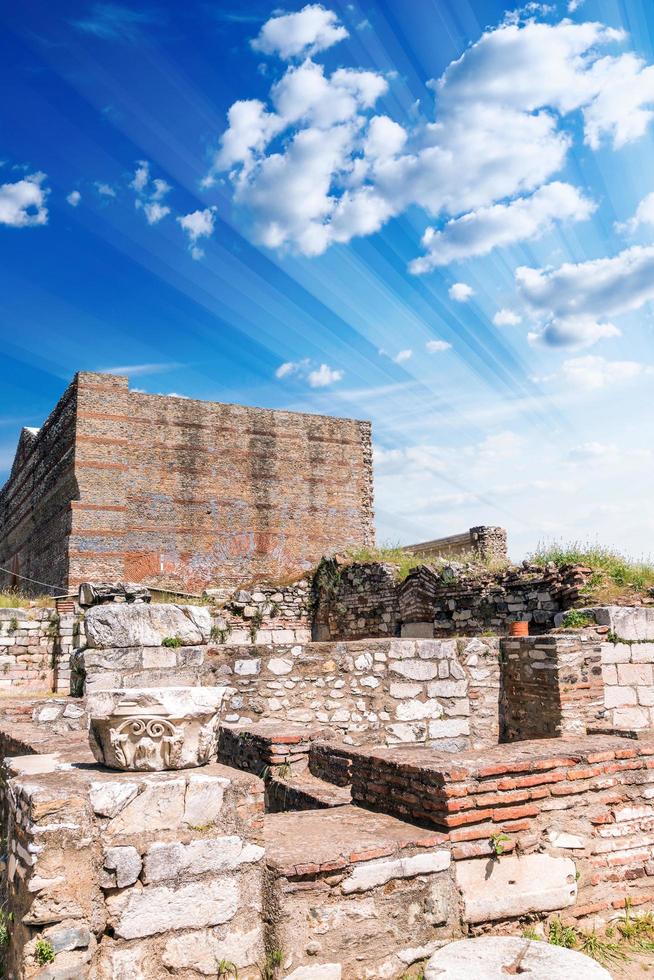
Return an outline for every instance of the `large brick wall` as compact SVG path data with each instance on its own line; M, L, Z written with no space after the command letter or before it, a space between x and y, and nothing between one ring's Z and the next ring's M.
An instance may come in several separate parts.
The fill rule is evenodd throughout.
M211 584L236 585L302 573L323 555L339 549L373 543L373 523L370 424L365 422L130 392L127 377L79 373L39 435L19 447L19 456L0 500L2 518L1 565L45 581L74 587L83 580L129 580L195 591Z

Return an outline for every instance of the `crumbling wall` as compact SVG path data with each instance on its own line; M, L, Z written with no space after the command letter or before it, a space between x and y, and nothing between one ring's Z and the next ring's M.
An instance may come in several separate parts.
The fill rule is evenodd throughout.
M479 566L463 565L418 566L400 583L393 565L374 563L358 563L342 566L332 561L321 563L314 578L315 612L315 636L321 639L345 639L389 635L427 637L481 633L488 630L498 634L507 633L510 623L520 620L529 622L531 633L543 633L554 627L556 614L579 603L591 570L581 566L529 565L513 566L493 570Z
M304 643L311 639L311 598L309 581L305 578L286 586L256 585L250 589L228 590L216 590L213 596L215 603L212 608L212 636L215 641L227 645ZM218 593L223 593L227 596L221 601Z

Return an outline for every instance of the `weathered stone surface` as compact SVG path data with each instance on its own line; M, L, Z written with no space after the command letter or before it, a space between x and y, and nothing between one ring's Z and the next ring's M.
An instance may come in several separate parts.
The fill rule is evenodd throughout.
M111 604L92 607L86 614L85 625L88 646L94 648L108 648L152 646L161 646L165 639L172 638L179 640L181 645L191 646L208 642L211 631L211 618L209 610L202 606L178 605L167 603L141 604Z
M144 857L144 869L143 882L148 884L184 876L194 876L210 872L221 872L233 869L244 863L256 862L263 857L264 849L256 845L246 844L237 836L227 836L201 839L187 844L158 842L151 845Z
M121 781L114 781L110 782L97 782L91 783L89 792L92 808L97 815L112 818L116 816L129 802L135 798L139 790L139 785L133 782Z
M611 980L610 974L595 961L578 952L546 943L514 937L484 937L462 940L446 945L432 955L425 969L424 980L497 980L506 980L507 976L517 974L544 980L569 980L573 977L577 980Z
M184 885L176 889L164 886L135 887L119 895L112 895L107 898L107 904L116 935L124 939L134 939L180 929L200 929L225 923L234 916L238 908L238 885L233 878L218 878L209 881Z
M156 832L160 830L171 830L177 828L182 820L184 814L186 782L183 777L163 779L156 777L150 780L142 780L141 791L124 806L110 822L108 826L109 833L114 834Z
M138 879L142 865L141 857L138 851L132 846L116 846L108 849L105 854L104 863L104 868L115 873L115 887L121 888L131 885Z
M163 951L162 961L165 966L173 970L184 970L191 969L210 977L216 977L216 964L224 960L233 964L239 972L266 959L263 947L263 931L261 925L244 932L230 928L228 933L223 939L214 932L207 930L178 934L169 939Z
M463 916L465 921L472 924L519 916L531 912L559 910L574 904L577 892L575 864L571 859L540 854L531 854L520 857L504 855L498 859L478 859L457 861L455 867L455 879L463 899Z
M221 687L196 688L149 688L96 692L89 695L87 705L90 722L90 745L97 760L113 768L134 771L157 771L183 769L206 764L216 755L217 744L218 712L226 689Z
M433 874L444 870L450 866L450 855L449 851L444 850L425 854L419 854L408 858L385 861L371 861L355 866L353 873L341 884L341 889L344 894L368 891L393 879L408 878L424 874Z
M327 963L300 967L286 975L286 980L341 980L342 974L342 969L340 964L336 963Z

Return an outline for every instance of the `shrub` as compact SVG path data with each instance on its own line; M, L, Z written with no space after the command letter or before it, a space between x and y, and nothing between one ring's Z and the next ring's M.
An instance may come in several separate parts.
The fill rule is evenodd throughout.
M55 961L55 954L51 943L46 939L40 937L36 940L35 949L35 957L40 966Z
M162 646L170 648L177 648L183 646L183 641L179 637L176 636L172 637L167 637L163 638L162 642Z
M544 565L552 563L558 566L569 564L585 565L593 571L590 580L583 592L594 601L608 601L626 593L642 594L654 587L654 564L649 560L637 560L628 558L615 549L602 546L596 543L574 541L569 543L561 542L553 542L549 544L540 544L530 558L534 563Z

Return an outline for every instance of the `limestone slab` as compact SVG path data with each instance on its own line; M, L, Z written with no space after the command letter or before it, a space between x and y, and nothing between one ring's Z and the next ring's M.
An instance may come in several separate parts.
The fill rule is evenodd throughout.
M179 929L200 929L225 923L235 915L238 907L238 885L233 879L222 877L210 881L188 884L176 889L164 886L135 887L121 894L107 897L107 906L114 923L115 934L122 939L135 939Z
M455 873L456 884L462 895L465 921L472 924L519 916L532 912L560 910L574 904L577 892L575 863L569 858L538 854L522 856L504 855L497 859L475 859L456 862Z
M448 869L450 862L450 851L443 850L423 854L419 854L406 858L387 861L382 860L368 862L355 866L353 873L342 883L341 889L344 894L369 891L394 879L414 877L423 874L432 874Z
M173 638L180 641L179 645L190 646L207 643L210 637L212 623L210 613L207 607L166 603L148 604L112 604L94 606L85 615L85 625L88 647L105 648L150 646L162 646L164 640Z
M610 974L595 961L578 952L546 943L514 937L485 936L473 939L462 940L448 944L432 955L424 971L424 980L461 980L467 978L478 980L507 980L508 975L520 975L547 980L569 980L573 977L577 980L611 980Z

